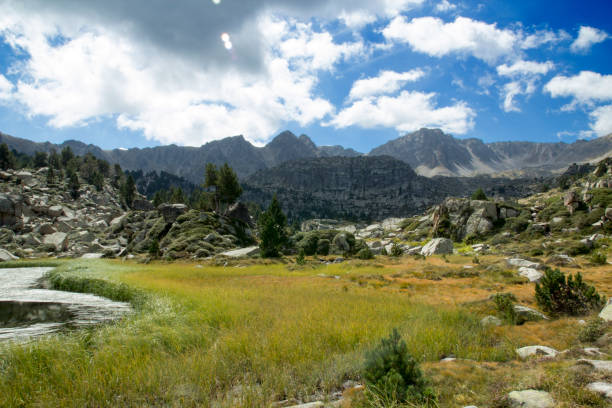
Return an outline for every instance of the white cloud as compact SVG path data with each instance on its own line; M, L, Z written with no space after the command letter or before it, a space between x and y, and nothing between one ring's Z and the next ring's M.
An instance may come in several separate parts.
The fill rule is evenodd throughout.
M377 18L376 15L365 10L357 10L350 12L343 10L339 16L340 21L348 27L354 29L360 29L369 24L375 22Z
M510 66L505 64L497 66L497 73L502 76L506 76L511 77L523 75L544 75L554 68L554 64L550 61L542 63L531 61L518 60Z
M442 0L441 2L436 5L436 10L439 12L447 12L453 10L457 8L457 6L451 3L447 0Z
M425 1L423 0L383 0L383 9L387 17L393 17L397 15L401 12L409 10L419 6Z
M587 26L581 26L579 32L578 36L574 42L570 45L570 50L575 53L586 52L590 49L592 45L602 42L609 38L609 35L605 31L595 28Z
M349 100L353 100L376 95L393 93L399 90L405 83L416 81L424 76L426 74L420 69L416 69L409 71L400 73L393 71L381 71L377 77L368 78L355 81L349 94Z
M0 102L4 99L9 99L11 96L14 86L8 79L1 74L0 75Z
M189 60L174 58L162 49L98 25L74 26L64 21L48 20L25 14L14 13L0 18L0 29L13 47L26 53L30 57L12 68L12 73L20 77L13 91L2 81L2 89L7 88L12 101L21 104L29 115L48 117L48 125L59 128L86 125L101 118L116 118L117 127L143 132L146 137L165 143L196 145L231 135L243 134L254 143L263 143L290 120L306 126L332 113L333 107L330 102L315 93L319 71L334 69L335 64L365 53L363 42L336 43L329 32L315 30L308 24L265 17L258 22L260 37L265 48L263 70L248 72L230 66L202 66ZM231 51L225 50L231 58L235 48ZM62 41L49 41L60 36ZM223 46L217 35L218 46Z
M529 95L534 93L536 89L535 83L533 79L528 79L524 80L514 81L505 84L503 88L503 93L504 97L503 102L503 107L504 111L509 112L521 112L520 108L516 104L515 97L519 95Z
M530 49L537 48L543 45L552 44L556 44L560 42L569 40L571 37L568 33L563 30L560 30L556 32L549 30L540 30L528 35L521 33L523 37L520 43L520 49Z
M444 107L437 107L434 100L436 94L411 91L403 91L396 97L386 96L372 97L360 99L341 111L330 121L325 125L331 125L337 128L343 128L351 126L359 126L364 128L387 127L395 128L399 132L405 132L415 130L424 127L436 127L452 133L463 134L473 128L475 113L465 102L458 102L453 105Z
M544 89L554 97L573 97L575 102L588 104L597 101L605 101L612 100L612 75L602 75L598 73L590 71L582 71L577 75L569 77L560 75L554 77L545 85Z
M454 22L444 23L440 18L428 17L415 18L408 22L405 17L400 16L393 19L388 26L384 28L382 32L386 39L402 43L408 43L414 51L422 52L431 56L440 57L453 53L473 56L490 63L494 62L503 56L511 54L514 50L519 39L516 33L510 30L497 28L495 24L489 24L464 17L457 17Z
M612 105L607 105L596 108L590 115L592 120L591 127L595 133L599 136L603 136L607 135L612 134Z

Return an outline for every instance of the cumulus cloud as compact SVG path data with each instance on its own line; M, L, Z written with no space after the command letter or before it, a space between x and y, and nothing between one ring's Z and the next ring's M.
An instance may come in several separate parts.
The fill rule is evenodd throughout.
M596 108L590 115L592 120L591 127L595 133L599 136L603 136L607 135L612 134L612 105L607 105Z
M420 68L400 73L393 71L381 71L377 77L362 79L355 81L349 94L349 100L353 100L376 95L393 93L399 90L405 83L416 81L424 76L426 74Z
M424 127L436 127L452 133L463 134L473 128L475 113L465 102L458 102L450 106L442 107L437 107L435 101L436 94L413 91L402 91L398 96L383 96L364 98L357 101L348 107L342 110L330 121L326 124L339 128L343 128L351 126L359 126L365 128L388 127L394 128L399 132L405 132L415 130Z
M522 75L544 75L554 68L554 62L548 61L542 63L531 61L520 60L515 62L511 65L502 64L497 67L497 73L502 76L506 76L510 77Z
M574 98L575 102L588 104L597 101L603 101L612 100L612 75L602 75L598 73L590 71L582 71L577 75L569 77L561 75L555 76L546 84L544 89L553 97L570 97Z
M93 22L66 21L63 15L22 12L16 6L0 17L0 30L8 44L28 57L10 69L19 79L14 87L5 85L13 102L21 104L29 115L48 117L50 127L82 126L102 118L115 118L118 127L142 132L149 138L165 143L196 145L231 135L242 134L255 143L263 143L287 121L295 121L303 127L334 112L331 103L316 94L318 72L333 70L335 64L362 54L365 49L361 41L337 43L330 33L297 21L263 15L257 19L257 36L264 51L262 69L246 71L230 63L223 66L201 64L188 58L176 58L175 53L153 43L135 38L116 28ZM230 36L234 47L228 51L217 34L215 45L222 48L226 58L238 58L240 36Z
M578 36L575 41L571 44L570 49L573 53L587 52L593 45L604 41L610 37L605 31L595 28L587 26L581 26L579 32Z
M542 63L531 61L518 60L511 65L504 64L497 66L497 71L498 75L512 78L513 80L505 84L502 89L503 102L502 106L505 112L521 112L517 104L515 98L520 95L530 95L534 93L536 89L536 83L539 77L546 74L554 68L554 64L550 61Z
M347 10L343 10L339 16L340 21L345 25L350 28L355 29L360 29L367 25L372 23L376 21L378 16L365 10L357 10L350 12L345 11Z
M9 99L11 96L14 86L8 79L1 74L0 75L0 102L4 99Z
M454 22L444 23L440 18L428 17L415 18L409 21L402 15L393 19L388 26L383 29L382 34L389 40L409 44L413 50L433 56L440 57L453 53L458 54L470 55L490 63L494 62L500 58L513 52L517 42L517 35L510 30L498 29L495 24L489 24L464 17L457 17Z
M436 10L439 12L447 12L453 10L457 8L457 6L451 3L447 0L442 0L441 2L436 5Z

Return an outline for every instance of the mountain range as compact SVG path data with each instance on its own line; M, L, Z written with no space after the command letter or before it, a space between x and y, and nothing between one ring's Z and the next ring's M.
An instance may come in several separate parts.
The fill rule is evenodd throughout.
M543 175L562 170L571 164L598 160L612 154L612 135L586 141L580 140L570 144L565 143L507 142L485 143L478 138L458 139L437 129L422 129L390 141L370 151L366 156L390 156L408 164L421 176L469 176L501 173L506 176L524 176ZM307 135L297 136L285 130L263 147L254 146L241 135L214 141L198 147L191 147L171 145L160 147L104 150L94 145L72 140L56 145L48 142L38 143L0 133L0 143L6 143L11 148L24 153L32 154L37 151L60 150L68 145L77 154L82 155L89 152L112 163L119 163L124 170L140 170L144 172L163 171L182 177L195 184L202 183L205 164L211 162L220 165L226 162L235 169L242 181L260 170L273 168L283 163L301 159L312 159L338 156L347 157L364 156L357 151L339 146L316 146Z

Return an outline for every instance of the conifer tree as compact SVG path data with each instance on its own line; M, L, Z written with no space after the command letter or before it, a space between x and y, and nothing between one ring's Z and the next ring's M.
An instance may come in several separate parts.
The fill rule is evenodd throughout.
M14 155L12 151L8 147L7 143L2 143L0 146L0 169L4 170L9 169L14 169L16 166L16 160Z
M288 241L286 230L287 222L286 217L281 208L275 194L271 203L267 210L260 215L258 224L260 239L260 249L262 257L278 257Z
M232 168L226 163L218 170L218 186L217 186L219 201L228 206L235 202L239 198L242 193L242 187L241 187L236 174Z
M136 191L134 177L130 174L125 181L121 186L120 191L121 197L127 206L130 207L132 206L135 196Z
M68 178L68 188L73 199L77 199L79 197L79 193L80 183L77 173L73 169L69 169L67 174Z

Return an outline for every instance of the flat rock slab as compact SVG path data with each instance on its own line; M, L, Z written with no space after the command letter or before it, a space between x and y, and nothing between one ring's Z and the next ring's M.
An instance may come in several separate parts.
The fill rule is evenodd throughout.
M81 256L82 259L98 259L102 258L104 254L102 253L86 253Z
M612 321L612 299L611 297L606 305L602 310L598 316L607 321Z
M612 399L612 385L611 383L603 382L594 382L587 385L586 388L591 391L595 392L602 395L607 398Z
M234 250L223 252L220 255L234 258L252 256L257 255L259 252L259 247L257 246L252 246L250 247L242 248Z
M524 277L526 278L531 282L537 282L543 277L543 273L534 268L526 267L519 267L518 272L519 270L519 275Z
M509 403L512 408L550 408L554 407L554 401L548 392L537 390L533 390L529 390L517 391L513 391L508 394Z
M446 238L435 238L428 242L421 250L421 255L430 256L436 254L453 254L453 243L450 239Z
M559 353L558 351L552 348L546 346L536 345L528 346L517 349L516 350L517 355L522 359L525 359L532 356L545 357L552 358L556 357Z
M515 267L520 268L518 267L523 267L537 269L541 269L541 266L542 267L540 263L530 261L518 258L508 258L510 259L506 259L508 266Z
M588 365L594 368L595 370L608 373L612 373L612 360L597 360L581 359L576 362L579 364L583 364Z
M8 251L4 249L0 248L0 261L8 261L15 260L19 259L19 258Z

